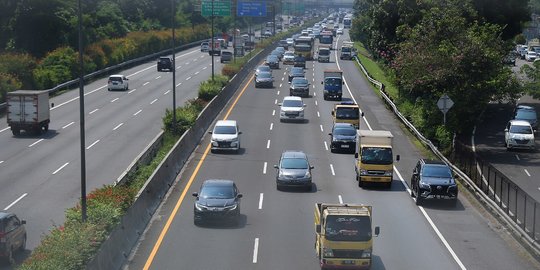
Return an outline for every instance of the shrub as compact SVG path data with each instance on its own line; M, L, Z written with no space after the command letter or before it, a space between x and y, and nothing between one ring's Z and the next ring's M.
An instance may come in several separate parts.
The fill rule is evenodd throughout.
M14 91L21 88L22 84L17 78L10 74L0 72L0 103L1 103L5 102L6 98L6 93L9 92Z
M29 54L25 53L2 53L0 56L0 73L10 74L18 80L22 85L17 88L31 89L35 87L34 82L32 71L37 65L37 60Z

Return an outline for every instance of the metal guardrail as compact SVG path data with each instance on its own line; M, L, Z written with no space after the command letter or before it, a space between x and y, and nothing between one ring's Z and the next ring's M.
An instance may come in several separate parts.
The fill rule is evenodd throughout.
M486 166L486 162L479 158L475 153L467 154L462 146L457 143L456 152L460 154L455 158L462 164L463 155L468 161L464 169L470 173L474 172L475 180L444 156L433 143L417 130L417 128L401 113L388 95L385 90L384 84L372 78L367 71L356 55L355 60L359 65L367 79L378 88L383 99L392 109L396 116L414 133L416 137L434 153L439 158L450 166L453 170L463 181L466 186L496 215L513 231L515 236L523 240L522 243L532 252L538 257L540 257L540 249L538 231L536 228L536 220L540 218L540 205L529 196L508 178L498 171L491 165ZM482 173L482 169L487 168L488 175L487 179ZM527 214L532 215L532 218L527 218Z
M155 59L160 56L170 54L171 50L167 49L159 52L123 62L91 73L84 76L85 81L101 75L106 74L112 71L141 62L145 62L150 60ZM52 88L47 90L50 94L59 91L59 90L68 88L71 86L78 85L80 79L75 79L67 82L62 83ZM175 51L179 51L197 46L199 44L208 39L205 39L178 46ZM7 105L6 103L0 103L0 112L4 111Z

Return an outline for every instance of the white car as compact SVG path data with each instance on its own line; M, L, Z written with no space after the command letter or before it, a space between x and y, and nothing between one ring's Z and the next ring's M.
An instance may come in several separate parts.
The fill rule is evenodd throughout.
M527 51L525 56L525 60L530 61L528 62L533 62L537 57L538 56L536 52L532 51Z
M339 28L338 30L337 28L336 34L339 35L343 34L343 28Z
M294 44L294 42L293 38L288 38L286 39L288 46L290 46L292 48Z
M534 132L529 122L522 120L510 120L507 125L504 131L505 137L505 143L507 150L514 148L535 149L535 143Z
M294 60L295 56L294 52L290 51L286 51L284 54L283 59L283 64L294 64Z
M202 42L200 46L201 52L208 52L210 48L209 43L210 42Z
M122 75L116 74L118 75L111 75L108 79L108 91L117 90L128 90L129 88L128 78L123 75Z
M229 150L238 152L240 149L240 134L243 134L239 130L236 120L219 120L215 125L213 130L208 133L212 134L211 139L211 151L213 154L217 150Z
M280 109L280 122L287 120L297 120L304 121L304 108L307 106L303 102L301 97L293 96L285 96L282 103L279 103Z

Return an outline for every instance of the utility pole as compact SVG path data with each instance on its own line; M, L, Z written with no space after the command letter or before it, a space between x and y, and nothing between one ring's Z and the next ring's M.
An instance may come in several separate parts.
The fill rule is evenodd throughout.
M176 94L175 87L176 89L175 76L175 69L176 71L175 64L175 0L171 0L172 10L171 22L172 34L172 45L171 49L172 51L172 79L173 101L173 127L175 130L177 122L176 113Z
M275 12L276 8L275 5L275 1L273 4L272 2L272 7L273 23L273 35L276 35L276 16Z
M212 5L211 24L211 47L210 45L211 50L212 72L212 81L214 81L214 63L215 65L214 56L214 17L214 0L212 0Z
M84 73L83 50L82 27L82 13L81 0L78 0L78 28L79 58L79 87L80 121L80 145L81 167L81 218L82 222L86 222L87 218L87 211L86 188L86 178L85 145L85 130L84 87Z

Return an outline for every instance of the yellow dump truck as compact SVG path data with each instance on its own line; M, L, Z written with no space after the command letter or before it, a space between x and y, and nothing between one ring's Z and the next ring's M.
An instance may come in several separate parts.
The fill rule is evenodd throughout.
M372 218L372 206L353 204L337 204L315 203L314 221L316 233L315 250L320 263L321 269L370 269L372 262L373 239ZM377 237L380 231L379 227L375 227L374 235Z
M384 184L388 188L390 188L393 180L393 161L394 161L392 148L393 144L393 136L390 131L380 130L357 130L357 145L355 153L355 165L356 179L358 182L358 186L361 187L367 182ZM396 156L396 161L399 161L399 155Z
M360 112L359 106L357 104L350 102L343 102L341 103L336 103L332 112L333 120L334 124L337 123L349 123L354 125L358 130L360 126L360 119L364 114Z

